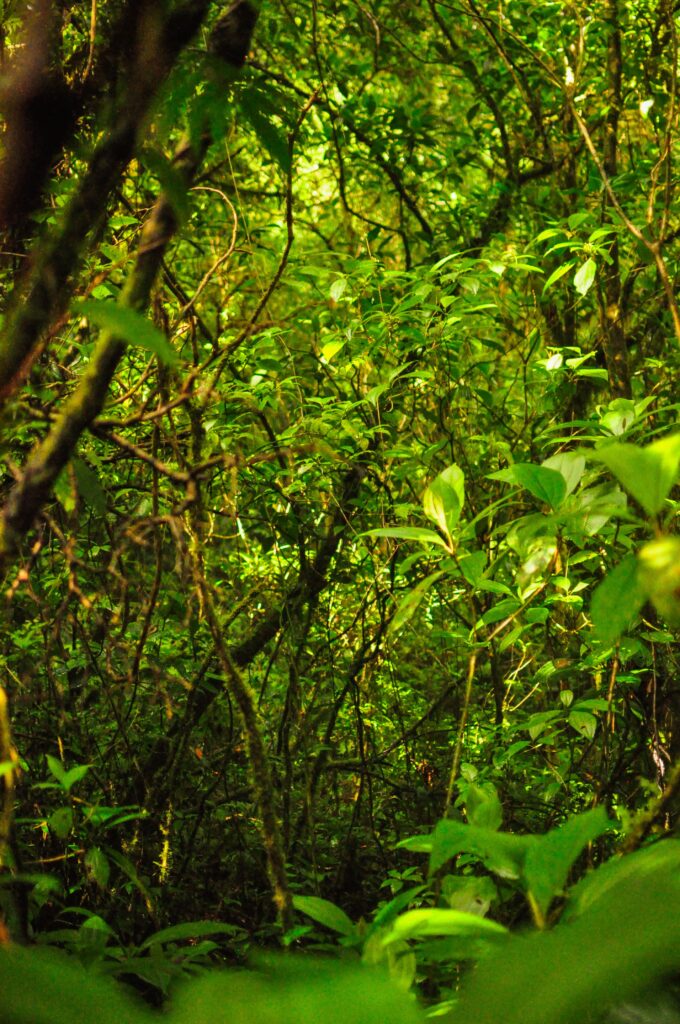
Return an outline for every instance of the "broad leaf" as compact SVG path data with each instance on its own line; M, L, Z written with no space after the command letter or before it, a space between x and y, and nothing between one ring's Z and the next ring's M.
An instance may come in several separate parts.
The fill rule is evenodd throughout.
M530 463L516 463L506 468L490 475L490 479L496 479L521 486L541 501L548 504L555 509L561 504L567 493L567 483L562 473L545 466L537 466Z
M612 645L631 624L646 601L647 596L646 591L640 580L637 560L634 555L629 555L608 574L593 594L590 611L596 638L606 645Z
M398 941L433 935L472 936L486 938L504 937L508 934L507 929L498 923L481 918L479 915L451 909L428 908L408 911L396 919L383 939L385 945Z
M588 258L584 264L576 271L573 281L575 289L583 296L589 291L595 279L597 268L596 262L592 258Z
M295 895L293 899L293 904L296 909L326 927L343 935L348 936L354 933L355 927L352 921L342 909L330 901L317 897Z
M90 299L74 302L72 308L77 315L86 317L93 323L129 345L143 348L153 353L166 365L175 365L179 362L177 355L169 344L166 336L143 315L135 310L111 301Z
M591 458L606 465L623 486L651 517L660 512L670 491L678 480L680 468L680 432L643 448L632 444L618 443L607 445L592 453Z
M538 906L542 914L546 914L554 897L560 894L565 887L571 867L586 845L600 836L611 827L604 808L597 808L571 818L562 826L543 835L534 837L535 841L529 846L524 865L524 877L528 890Z
M423 506L426 516L436 523L452 544L452 534L459 521L464 501L464 473L457 465L451 465L437 476L427 488L423 497Z
M471 854L481 860L490 871L504 878L518 878L522 875L524 859L529 845L533 837L513 835L445 819L437 824L432 839L432 848L430 856L430 872L434 873L447 862L461 853Z
M456 1024L572 1024L603 1019L607 1008L640 994L677 970L680 957L680 881L677 871L661 868L639 877L634 874L615 884L575 921L558 926L552 931L508 939L499 949L483 959L467 979L454 1012L447 1019Z

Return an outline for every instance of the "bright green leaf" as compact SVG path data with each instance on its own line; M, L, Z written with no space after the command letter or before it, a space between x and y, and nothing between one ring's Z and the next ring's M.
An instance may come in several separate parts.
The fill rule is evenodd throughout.
M352 935L355 930L354 924L344 911L333 903L320 897L294 895L293 904L296 909L310 917L317 922L334 931L346 936Z
M423 508L428 518L437 524L443 533L452 541L452 535L459 520L464 502L464 473L455 463L439 474L426 489L423 498Z
M490 475L490 479L496 479L521 486L528 490L533 496L555 509L561 504L567 493L567 483L562 473L553 469L528 463L514 463L506 468Z
M579 293L583 296L589 291L595 279L597 268L596 262L592 258L588 258L584 264L577 270L574 276L574 286Z
M680 433L676 433L644 448L632 444L620 443L610 444L598 449L590 455L592 459L603 463L638 502L649 515L653 516L660 512L669 493L678 480L680 467Z

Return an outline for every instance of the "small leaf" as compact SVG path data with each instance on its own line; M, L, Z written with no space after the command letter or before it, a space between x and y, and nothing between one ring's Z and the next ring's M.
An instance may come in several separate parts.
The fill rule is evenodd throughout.
M545 460L542 464L545 467L557 471L564 477L566 485L566 495L573 493L581 479L585 469L586 461L582 455L576 452L561 452Z
M465 805L468 824L493 830L499 829L502 822L502 807L495 788L490 784L480 785L470 784L465 791Z
M88 878L95 882L99 888L105 889L108 883L110 875L110 864L108 859L99 847L93 847L85 853L84 862L84 866Z
M64 790L68 792L74 784L86 776L91 766L89 765L77 765L63 774L60 783Z
M340 277L332 282L330 289L330 298L337 303L347 290L348 282L346 277Z
M519 836L465 824L444 818L437 824L432 839L432 848L430 858L430 872L433 873L454 857L461 853L468 853L480 859L489 870L505 878L520 878L522 871L522 867L529 843L534 841L533 837Z
M452 534L460 518L464 499L464 473L455 463L439 474L428 487L423 495L423 508L428 518L435 522L452 544Z
M55 758L53 755L47 754L46 757L47 763L49 770L56 780L61 784L66 774L66 770L59 759Z
M584 264L576 271L574 278L574 286L579 293L583 296L589 291L595 279L597 268L596 262L592 258L588 258Z
M135 310L111 301L89 299L76 301L72 305L72 311L78 316L84 316L97 325L122 341L133 346L140 347L152 352L166 365L177 365L178 357L169 344L166 336L143 315Z
M48 825L50 829L59 839L63 840L67 838L73 826L73 810L69 807L62 807L54 811L48 819Z
M596 639L608 646L612 645L631 624L644 604L647 594L639 578L637 561L634 555L630 555L608 574L594 592L591 603L590 612Z
M294 895L293 904L296 909L310 917L317 922L334 931L346 936L352 935L355 930L354 924L343 910L330 901L318 897Z
M430 544L436 544L442 547L446 548L447 544L441 536L434 531L428 529L416 527L395 527L391 528L382 528L371 530L366 532L365 536L386 537L415 541Z

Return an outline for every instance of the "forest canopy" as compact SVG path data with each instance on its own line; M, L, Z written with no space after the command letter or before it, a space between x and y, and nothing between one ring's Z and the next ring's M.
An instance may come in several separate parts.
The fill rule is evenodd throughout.
M679 477L678 17L670 0L578 1L239 0L225 5L205 0L0 1L0 472L0 992L0 1024L147 1019L163 1003L171 1021L412 1021L431 1013L461 1024L680 1019L680 902Z

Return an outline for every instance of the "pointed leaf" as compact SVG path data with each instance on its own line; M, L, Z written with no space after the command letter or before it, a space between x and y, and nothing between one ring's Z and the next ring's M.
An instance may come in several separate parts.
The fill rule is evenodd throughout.
M629 627L644 604L647 597L646 591L639 578L636 556L630 555L608 574L594 592L591 603L590 613L596 637L599 641L608 646L616 642L620 635Z
M521 486L528 490L534 497L556 509L563 501L567 493L567 483L562 473L553 469L528 463L516 463L503 470L490 474L490 479L496 479Z
M175 366L178 362L178 357L169 344L166 336L143 315L135 310L111 301L87 299L73 303L72 308L77 315L87 317L90 321L122 341L130 345L143 348L153 353L165 364Z
M439 526L442 531L451 541L453 532L460 518L464 500L464 475L462 470L454 464L447 468L435 478L426 490L423 497L423 507L426 515Z
M318 897L294 895L293 904L296 909L326 927L343 935L348 936L353 934L355 930L354 924L343 910L330 901Z
M574 286L579 293L583 296L589 291L595 279L597 268L596 262L590 257L576 272L574 278Z
M643 448L632 444L620 443L611 444L599 449L590 456L595 460L604 463L619 481L649 515L653 516L660 512L669 493L678 480L680 468L680 432Z

